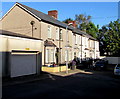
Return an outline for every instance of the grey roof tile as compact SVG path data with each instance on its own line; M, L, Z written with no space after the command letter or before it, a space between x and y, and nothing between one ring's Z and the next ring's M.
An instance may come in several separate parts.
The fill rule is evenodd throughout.
M18 4L16 5L20 7L21 6L29 11L35 15L42 20L47 22L50 23L54 24L61 27L66 28L68 25L67 24L60 21L50 16L39 11L29 7L17 2L16 4ZM81 35L84 35L90 38L90 39L97 40L88 34L78 29L73 27L74 26L70 26L67 28L73 31L73 32Z

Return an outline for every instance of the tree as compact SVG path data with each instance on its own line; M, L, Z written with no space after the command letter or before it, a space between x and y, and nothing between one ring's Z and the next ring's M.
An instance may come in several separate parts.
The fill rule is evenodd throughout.
M87 33L92 36L92 37L97 38L97 34L99 31L98 27L99 29L98 25L97 28L94 23L90 22L86 25L86 33Z
M117 21L111 22L107 25L102 27L103 28L99 30L99 33L98 38L100 42L100 52L102 52L102 54L105 53L107 53L107 55L114 56L120 56L119 54L120 52L120 20L115 20Z
M63 22L67 24L68 24L69 21L73 21L73 19L69 18L67 20L66 18Z
M103 56L106 50L107 43L106 45L104 34L105 36L105 34L108 30L106 26L102 26L101 30L100 28L98 34L97 33L97 38L99 42L99 45L100 55Z
M82 14L77 15L76 13L75 18L76 22L79 29L83 31L86 31L86 25L90 22L91 18L91 16L87 16L83 14Z
M78 27L81 31L84 31L90 35L95 38L97 37L97 34L99 30L97 29L100 27L96 26L95 25L92 21L91 23L91 16L88 15L88 16L81 14L79 15L75 15L75 19Z

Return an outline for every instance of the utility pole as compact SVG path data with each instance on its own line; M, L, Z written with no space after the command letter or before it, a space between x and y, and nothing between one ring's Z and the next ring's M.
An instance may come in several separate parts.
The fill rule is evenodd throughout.
M72 25L74 23L69 23L66 27L66 55L67 53L66 62L66 72L68 75L68 46L67 48L68 44L68 26Z

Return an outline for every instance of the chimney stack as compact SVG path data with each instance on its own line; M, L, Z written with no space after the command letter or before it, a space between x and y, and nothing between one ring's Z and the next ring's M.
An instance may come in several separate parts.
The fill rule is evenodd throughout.
M58 11L56 10L50 10L52 11L48 11L48 15L49 15L55 18L56 20L58 17Z
M70 23L72 23L73 28L74 27L78 26L76 25L76 21L68 21L68 25Z

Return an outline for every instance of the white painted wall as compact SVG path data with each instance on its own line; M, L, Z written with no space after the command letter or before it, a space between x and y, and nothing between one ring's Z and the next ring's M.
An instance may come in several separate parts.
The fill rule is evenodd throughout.
M1 76L5 76L8 75L6 76L10 75L8 73L8 71L10 68L8 65L12 64L10 63L9 63L11 59L10 54L12 51L13 50L18 50L29 51L27 50L32 51L37 51L42 52L43 50L43 41L39 40L30 39L18 37L7 36L5 35L0 35L0 42L2 42L1 46L2 45L1 47L0 45L0 54L2 54L2 57L0 57L0 60L2 60L2 64L0 65L2 68L2 73L3 75ZM8 57L7 59L6 61L6 57Z
M0 85L1 83L1 82L2 78L1 80L2 74L2 53L0 53ZM2 45L2 37L0 37L0 45ZM0 46L0 49L2 49L2 46Z
M108 60L108 64L120 64L120 57L108 57L102 56L99 58Z
M44 43L40 40L36 40L24 38L16 37L1 35L0 36L2 39L2 47L0 47L0 50L1 52L6 51L11 52L13 50L27 50L28 49L34 51L38 51L42 52L43 48L42 50L42 43Z

